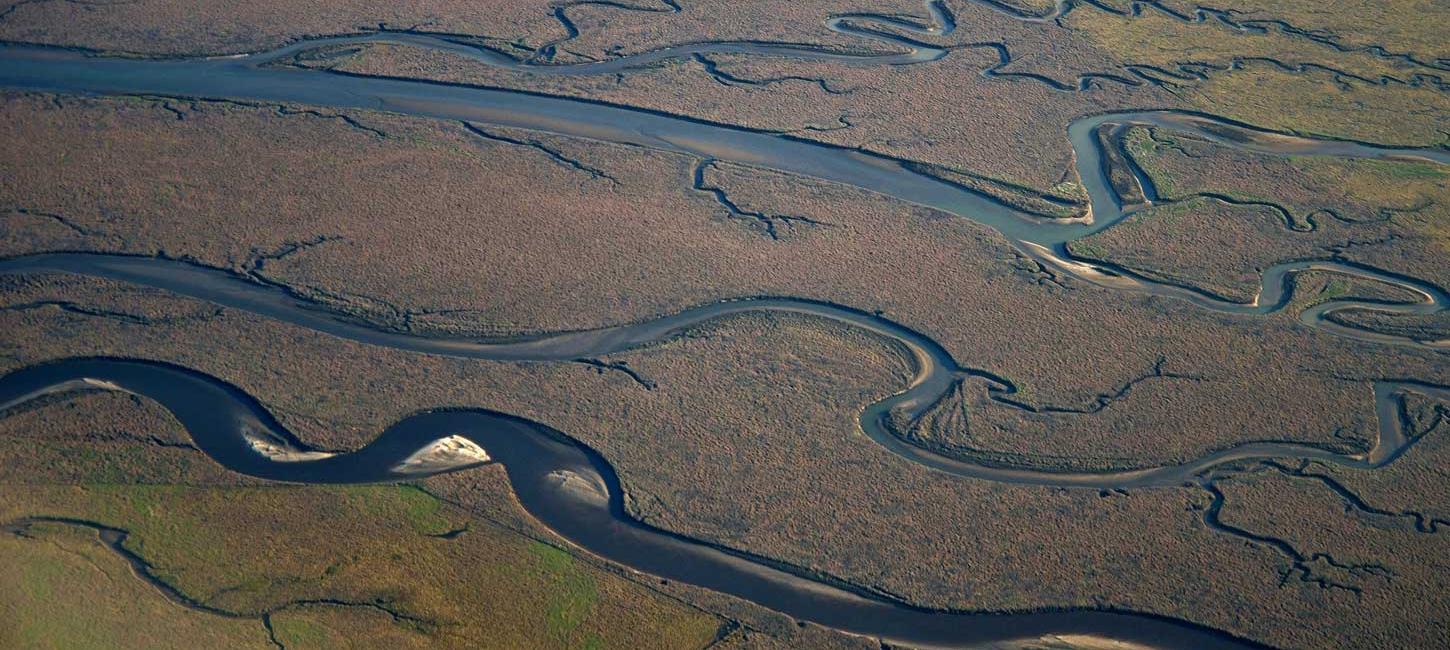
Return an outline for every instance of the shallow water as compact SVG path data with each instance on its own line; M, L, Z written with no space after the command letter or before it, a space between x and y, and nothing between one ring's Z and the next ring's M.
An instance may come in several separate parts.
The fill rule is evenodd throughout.
M418 116L532 129L769 168L849 185L987 224L1045 265L1103 287L1173 296L1219 312L1268 313L1286 307L1292 275L1311 269L1375 279L1415 292L1422 300L1397 306L1342 299L1304 310L1300 321L1331 333L1389 344L1443 349L1444 341L1418 341L1334 325L1324 317L1336 309L1367 308L1421 314L1442 311L1450 300L1437 286L1363 267L1322 261L1281 264L1266 271L1258 301L1245 306L1070 258L1062 244L1110 227L1128 214L1111 186L1096 131L1107 125L1152 125L1187 132L1240 148L1296 155L1450 160L1445 151L1390 149L1349 142L1284 137L1205 115L1167 111L1126 112L1082 117L1066 129L1091 206L1092 221L1047 220L967 188L915 171L905 161L862 151L628 107L507 90L356 76L268 64L320 47L384 42L441 50L531 74L596 74L626 72L665 60L700 54L754 54L861 64L908 64L939 59L947 51L879 30L885 27L921 37L949 33L955 25L949 12L933 1L931 25L875 15L838 16L827 27L901 48L884 54L830 52L805 46L758 43L701 43L670 48L607 62L556 66L523 61L461 41L419 34L371 34L306 41L268 53L201 60L145 60L92 57L80 52L21 46L0 46L0 87L80 94L153 95L309 104L342 109L383 110ZM9 407L51 392L79 387L129 391L157 401L178 417L204 452L231 470L273 480L315 483L397 481L399 463L444 434L463 434L505 467L521 504L541 522L585 549L640 571L728 593L799 618L842 630L920 646L973 644L1072 633L1165 647L1237 647L1251 645L1210 630L1154 616L1086 610L1003 615L925 611L646 526L625 513L618 479L604 458L561 433L514 416L482 410L429 411L402 420L357 452L298 461L259 455L253 440L296 452L306 448L247 394L214 378L163 364L113 359L76 359L27 368L0 378L0 406ZM0 273L78 273L156 287L353 340L409 351L484 359L557 361L604 355L652 343L716 318L747 311L791 312L839 322L899 343L911 353L916 373L909 386L864 408L860 427L872 440L904 459L959 476L1012 483L1070 487L1129 488L1181 485L1226 462L1275 457L1307 458L1365 469L1390 463L1416 441L1405 435L1399 407L1406 390L1450 399L1444 389L1412 382L1377 382L1372 389L1380 424L1378 444L1366 454L1343 455L1304 445L1250 442L1180 465L1105 472L1058 472L1030 467L991 466L939 455L902 441L885 424L893 411L910 419L924 413L966 376L993 377L959 364L935 340L898 324L848 307L792 298L758 298L704 305L678 314L620 327L495 341L422 337L368 327L268 286L222 271L170 260L95 254L51 254L0 260Z
M467 437L505 467L516 498L531 515L569 541L597 555L661 578L689 583L745 599L796 618L848 632L921 647L947 647L1036 639L1045 635L1069 633L1151 644L1155 647L1236 648L1257 646L1195 625L1156 616L1088 610L1009 614L955 613L921 609L777 568L766 561L711 546L642 524L625 513L619 482L611 467L599 455L549 427L504 414L481 410L455 410L418 413L395 424L359 451L316 460L277 462L254 452L245 438L260 431L280 444L299 446L294 437L255 401L236 388L200 373L162 364L116 359L74 359L30 367L0 378L0 409L20 404L51 389L72 387L87 379L154 400L177 417L201 450L230 470L266 479L306 483L344 483L390 481L405 477L393 471L410 453L446 433Z

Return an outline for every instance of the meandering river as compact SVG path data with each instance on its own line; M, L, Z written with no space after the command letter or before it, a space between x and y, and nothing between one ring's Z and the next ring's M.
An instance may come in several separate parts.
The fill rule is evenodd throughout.
M390 111L416 116L526 128L768 168L845 184L984 223L1046 265L1100 286L1174 296L1220 312L1267 313L1287 307L1293 275L1310 270L1352 275L1392 284L1420 297L1414 302L1390 305L1350 299L1330 301L1300 313L1301 322L1330 333L1388 344L1444 349L1448 342L1409 339L1336 325L1324 316L1342 308L1424 314L1442 311L1450 301L1444 290L1417 280L1343 263L1310 261L1277 265L1265 273L1258 301L1242 305L1071 258L1062 244L1111 227L1127 215L1112 187L1097 130L1107 125L1151 125L1187 132L1237 147L1298 155L1418 159L1450 164L1446 151L1381 148L1363 144L1289 137L1205 115L1167 111L1124 112L1083 117L1066 128L1091 205L1090 219L1047 220L965 187L915 170L910 162L873 153L641 109L518 91L342 74L271 64L320 47L384 42L443 50L535 74L594 74L623 71L663 60L705 53L764 54L855 63L900 64L934 60L946 51L860 24L871 23L918 36L950 33L955 23L939 3L930 3L932 24L872 15L838 16L830 28L904 47L904 54L847 54L803 46L751 43L709 43L676 47L608 62L563 66L529 64L458 40L418 34L372 34L305 41L269 53L197 60L149 60L97 57L74 51L11 45L0 46L0 87L46 92L228 99ZM1001 615L931 611L798 574L763 560L655 529L628 516L614 470L596 453L548 426L481 409L426 412L401 420L364 448L351 453L284 458L257 453L258 438L280 449L306 452L303 445L248 395L216 378L165 364L119 359L74 359L25 368L0 379L0 411L57 391L86 386L126 391L155 400L174 414L205 453L232 470L266 479L314 483L386 481L408 477L399 464L443 434L461 434L504 466L520 502L534 517L580 547L640 571L728 593L804 620L855 633L918 646L953 646L1070 633L1170 647L1241 647L1253 644L1183 622L1133 613L1084 610ZM497 360L559 361L610 354L658 342L710 320L745 311L789 312L839 322L895 342L910 352L916 373L907 387L863 408L859 422L866 435L896 456L954 475L996 481L1066 487L1127 488L1181 485L1224 463L1281 456L1373 469L1392 461L1416 441L1406 433L1400 404L1407 391L1450 400L1444 388L1408 381L1381 381L1372 388L1380 426L1376 445L1364 454L1338 454L1306 445L1249 442L1180 465L1139 467L1107 472L1067 472L979 463L940 455L901 440L887 424L894 414L910 421L928 411L965 376L993 377L959 363L933 339L886 319L840 305L783 297L743 299L704 305L669 316L617 327L493 341L420 336L380 329L326 310L279 288L220 270L172 260L103 254L59 253L0 259L0 274L77 273L154 287L352 340L415 352Z
M163 364L115 359L73 359L26 368L0 379L0 411L59 390L87 387L125 391L151 398L173 414L204 452L230 470L266 479L310 483L376 482L412 478L395 470L408 455L446 432L468 438L505 467L514 493L525 509L551 530L592 553L640 571L734 595L797 618L852 633L919 647L948 647L1010 641L1031 641L1047 635L1075 634L1160 647L1201 648L1257 647L1214 631L1171 619L1138 614L1088 610L1010 614L956 613L927 610L790 572L754 557L722 549L642 524L625 512L619 481L609 464L597 454L549 427L484 409L423 412L400 421L359 451L313 460L279 462L257 453L249 441L259 436L269 436L278 446L301 446L262 406L238 389L209 376Z

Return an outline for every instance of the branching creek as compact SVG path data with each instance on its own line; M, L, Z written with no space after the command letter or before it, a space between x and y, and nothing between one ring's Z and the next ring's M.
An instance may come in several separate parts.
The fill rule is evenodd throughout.
M418 626L427 626L430 622L407 615L379 602L358 602L329 598L303 598L280 603L258 612L239 612L214 606L186 594L161 577L150 563L126 546L129 531L86 520L64 517L37 516L20 518L0 525L0 531L25 538L35 537L33 530L36 526L61 525L95 532L99 543L126 562L133 573L159 592L164 598L181 607L216 616L259 620L267 632L270 643L280 650L285 650L285 646L278 640L273 623L274 616L285 611L312 606L323 606L368 609L383 612L395 620Z
M1395 304L1353 299L1330 299L1298 314L1305 327L1377 343L1446 351L1450 341L1418 340L1335 324L1325 316L1348 308L1424 315L1445 310L1450 298L1443 289L1415 279L1343 262L1296 260L1266 270L1257 299L1245 305L1071 257L1064 244L1111 227L1133 212L1113 189L1100 129L1142 124L1185 132L1236 148L1293 155L1418 160L1450 165L1447 151L1385 148L1363 143L1312 139L1261 130L1204 114L1164 110L1122 112L1082 117L1066 128L1091 210L1079 219L1045 219L963 186L919 171L912 161L792 137L623 106L518 91L342 73L276 64L325 46L386 42L463 54L482 62L536 74L615 74L665 59L720 53L759 54L855 64L928 63L949 53L912 38L949 34L956 22L940 2L928 2L931 24L872 14L841 15L827 23L834 31L891 43L905 53L849 54L800 45L737 42L684 45L603 62L556 64L525 60L449 38L417 33L377 33L306 40L266 53L205 59L165 60L107 57L81 51L0 44L0 87L41 92L235 100L383 111L483 125L513 127L686 154L700 159L695 188L708 192L699 175L713 160L766 168L852 186L976 221L998 230L1024 254L1059 273L1114 290L1171 296L1222 313L1267 314L1289 307L1296 273L1318 271L1366 278L1409 290L1421 300ZM464 437L504 467L520 504L549 529L595 555L642 572L730 594L799 619L850 633L917 647L950 647L1076 634L1156 647L1258 647L1253 642L1184 621L1143 613L1090 609L995 613L929 610L748 554L664 531L637 520L626 510L622 486L611 465L595 451L547 425L484 409L433 410L407 416L357 451L335 454L311 451L248 394L218 378L159 362L113 358L76 358L30 366L0 378L0 412L46 395L81 388L120 390L154 400L175 415L201 450L228 469L264 479L306 483L400 481L420 474L402 469L405 461L446 434ZM1372 470L1392 462L1417 442L1403 409L1407 392L1450 401L1447 387L1407 380L1373 382L1380 434L1370 450L1346 455L1303 444L1256 442L1233 446L1183 464L1084 473L988 464L934 453L898 437L892 422L915 421L966 377L982 377L1007 393L1014 387L991 372L962 365L929 336L863 310L795 297L754 297L719 302L628 325L510 339L483 340L426 336L390 330L349 318L260 278L173 259L65 251L0 259L0 274L75 273L153 287L355 341L413 352L492 360L571 362L647 346L722 316L753 311L783 312L836 321L901 345L912 355L915 376L903 390L864 407L858 421L865 435L895 456L957 477L1031 485L1109 490L1197 485L1216 497L1208 516L1215 519L1223 497L1212 482L1228 464L1284 458ZM468 460L434 470L450 472L479 464ZM258 440L287 454L259 454ZM1146 197L1152 182L1133 169ZM1279 548L1300 563L1307 558L1291 547Z

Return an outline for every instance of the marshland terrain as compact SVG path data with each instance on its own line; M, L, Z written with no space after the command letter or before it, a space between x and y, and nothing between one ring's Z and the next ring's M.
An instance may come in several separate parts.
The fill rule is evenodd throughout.
M1450 293L1450 60L1443 3L932 0L798 2L224 3L22 1L0 7L0 544L0 644L9 647L963 647L1433 647L1450 630Z

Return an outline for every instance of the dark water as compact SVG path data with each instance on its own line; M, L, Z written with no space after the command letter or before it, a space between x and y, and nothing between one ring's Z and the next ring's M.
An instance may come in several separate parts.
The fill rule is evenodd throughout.
M1186 131L1236 147L1297 155L1408 158L1450 162L1445 151L1397 150L1344 142L1283 137L1208 116L1160 110L1082 117L1066 129L1092 209L1092 222L1047 221L967 188L914 171L902 159L633 108L513 91L394 79L372 78L266 65L319 46L387 42L454 51L487 63L539 74L594 74L626 70L669 58L706 53L742 53L895 64L929 60L943 51L855 24L865 22L920 35L950 32L951 15L933 2L933 26L882 16L839 17L831 28L904 46L907 53L861 56L770 44L720 43L685 46L616 62L558 67L532 65L454 41L418 35L372 35L324 39L245 57L173 61L111 59L46 48L0 45L0 87L81 94L134 94L312 104L518 127L670 151L795 173L861 188L978 221L996 229L1045 264L1105 287L1175 296L1220 311L1263 313L1284 308L1292 274L1312 268L1367 277L1416 291L1423 301L1388 307L1359 301L1330 301L1301 314L1303 323L1341 335L1394 344L1441 348L1443 341L1415 341L1336 326L1323 317L1335 309L1368 307L1412 313L1440 312L1449 301L1443 291L1423 282L1344 264L1297 262L1268 270L1258 303L1244 306L1070 259L1061 244L1111 226L1126 215L1113 189L1095 132L1104 125L1148 124ZM1244 647L1247 643L1185 623L1139 614L1081 611L1007 615L961 614L921 610L779 570L771 565L643 525L626 515L615 472L599 455L553 429L504 414L480 410L423 412L397 423L361 451L314 460L283 462L258 454L248 440L260 436L299 450L303 446L249 396L220 381L186 369L132 360L78 359L28 368L0 379L0 405L13 405L42 393L97 383L153 398L175 414L205 453L232 470L267 479L313 483L397 481L399 461L444 435L463 434L504 466L521 504L544 524L585 549L640 571L738 596L784 613L845 631L916 645L961 645L1071 633L1166 647ZM654 342L710 319L749 310L788 311L842 322L896 342L912 354L917 372L910 386L865 408L861 428L875 441L902 458L953 474L1004 482L1083 487L1137 487L1179 484L1227 461L1272 457L1310 458L1356 467L1377 467L1392 461L1415 441L1404 434L1398 406L1405 390L1444 396L1445 391L1411 382L1378 382L1373 391L1381 426L1379 443L1369 453L1347 456L1299 445L1260 443L1241 445L1183 465L1101 473L1060 473L1025 467L988 466L945 457L903 442L883 424L893 411L912 418L930 407L963 376L984 374L961 366L930 338L884 319L840 306L787 298L762 298L702 306L676 315L626 326L505 341L426 338L368 328L270 287L219 271L173 261L102 255L59 254L0 260L0 273L76 272L157 287L350 339L417 352L502 360L563 360L600 355Z
M992 374L961 365L934 339L885 318L837 305L794 298L756 298L712 303L660 318L626 325L513 339L487 340L425 336L379 329L302 300L280 287L254 282L232 273L174 260L135 256L58 252L0 260L0 275L59 272L82 274L157 288L359 342L402 350L457 357L511 361L559 361L604 356L657 343L713 320L744 312L791 313L834 321L895 343L910 355L915 373L908 387L866 406L858 420L864 433L882 447L904 459L955 475L1003 482L1110 489L1181 485L1207 470L1229 462L1265 458L1307 458L1356 467L1375 467L1413 442L1402 435L1396 405L1403 390L1434 390L1413 382L1376 382L1372 398L1381 412L1379 443L1372 454L1360 459L1309 446L1284 443L1249 443L1230 447L1183 464L1100 472L1064 472L1006 465L988 465L941 455L901 440L887 424L892 415L910 422L926 412L968 375L994 381ZM1266 313L1287 305L1289 273L1315 268L1360 273L1359 268L1316 262L1278 265L1266 273L1266 286L1260 306L1205 302L1206 307ZM1406 281L1426 294L1428 302L1389 306L1407 311L1442 309L1450 297L1431 286ZM1314 325L1332 305L1325 303L1305 312ZM1350 299L1340 306L1364 303Z
M0 411L48 392L87 385L131 392L154 400L175 415L202 451L230 470L266 479L304 483L346 483L388 481L403 478L392 469L413 451L444 435L462 435L480 446L506 469L514 494L529 513L563 537L597 555L647 573L737 596L796 618L844 631L922 647L953 646L1030 639L1052 634L1076 634L1176 648L1238 648L1258 646L1188 623L1145 615L1084 610L1022 614L949 613L916 608L799 576L758 561L641 524L625 513L619 482L612 468L598 454L551 428L508 415L484 410L455 410L418 413L395 424L359 451L316 460L279 463L255 452L246 439L258 434L299 447L294 437L246 393L217 379L182 368L155 363L113 359L74 359L30 367L0 378Z
M1450 163L1450 152L1439 150L1389 149L1349 142L1281 136L1205 115L1170 111L1131 111L1083 117L1069 125L1066 135L1075 152L1077 170L1090 200L1091 222L1047 220L970 189L911 169L908 161L820 143L622 106L515 91L337 74L324 71L271 66L267 63L318 47L318 43L355 43L402 40L419 47L478 49L423 35L392 34L344 37L299 43L273 52L230 58L170 61L92 57L76 52L34 47L0 45L0 87L66 93L155 95L304 103L339 108L377 109L428 117L511 126L664 150L789 172L854 186L964 217L995 228L1033 258L1086 281L1116 289L1175 296L1221 311L1255 311L1282 306L1268 296L1248 307L1216 299L1195 290L1156 283L1124 271L1070 259L1062 244L1102 230L1121 221L1127 215L1107 176L1107 163L1094 132L1105 125L1153 125L1191 133L1237 148L1298 155L1416 159ZM1342 335L1447 348L1450 342L1398 339L1338 326L1320 317L1336 309L1373 308L1426 314L1444 309L1443 291L1409 279L1341 264L1324 266L1401 286L1426 296L1425 306L1389 306L1333 301L1304 322ZM1265 274L1264 293L1275 295L1286 276L1303 269L1285 264ZM747 51L770 51L766 45L740 45ZM936 16L938 24L950 24L949 17Z
M789 172L854 186L978 221L1000 231L1010 239L1052 246L1109 227L1123 216L1106 178L1092 129L1107 123L1159 124L1219 139L1225 130L1239 134L1246 141L1238 146L1293 150L1305 154L1374 157L1417 157L1450 162L1450 154L1434 150L1394 150L1334 141L1297 140L1289 145L1265 140L1262 133L1213 118L1160 111L1118 113L1084 118L1071 125L1068 135L1078 155L1078 167L1092 201L1094 221L1090 224L1047 221L967 188L907 168L901 160L847 148L616 105L523 92L406 80L345 75L316 70L264 66L270 55L199 60L145 60L90 57L75 52L23 46L0 46L0 87L48 92L123 95L152 95L310 104L342 109L372 109L426 117L518 127L675 152ZM358 36L348 42L359 42L378 37Z

